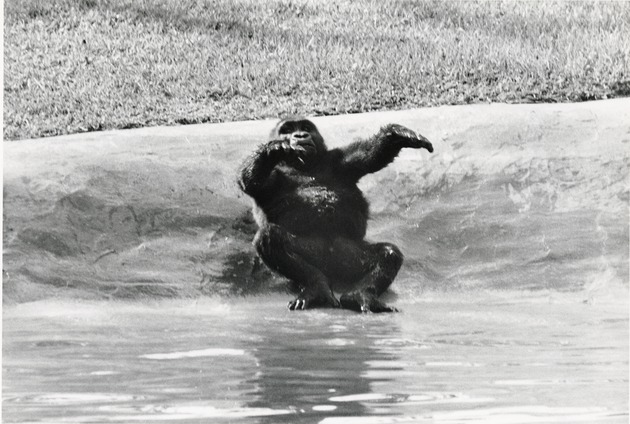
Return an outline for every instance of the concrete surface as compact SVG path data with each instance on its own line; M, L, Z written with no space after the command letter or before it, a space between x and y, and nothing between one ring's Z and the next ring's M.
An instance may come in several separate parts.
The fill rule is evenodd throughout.
M488 281L488 265L507 259L526 288L549 276L557 277L551 285L570 284L561 279L578 261L594 274L574 283L581 289L603 276L628 285L628 172L630 141L630 98L575 104L453 106L395 112L313 118L331 148L371 134L391 121L415 129L433 142L435 153L406 150L390 167L361 181L361 186L373 206L368 238L399 243L407 259L399 278L402 293L410 286L453 290L462 286L503 287L505 275ZM241 162L267 135L275 120L112 131L4 143L4 205L3 272L4 302L20 302L62 295L83 298L126 298L253 294L283 287L283 280L273 277L256 259L250 243L256 228L249 214L250 200L236 188L236 173ZM556 271L547 268L552 260Z

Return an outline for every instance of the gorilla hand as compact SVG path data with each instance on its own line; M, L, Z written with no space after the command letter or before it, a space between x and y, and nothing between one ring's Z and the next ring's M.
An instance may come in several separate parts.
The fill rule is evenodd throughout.
M394 138L402 147L415 148L417 149L424 148L430 152L433 152L433 147L427 138L403 126L396 124L390 124L382 129L388 136Z
M292 161L296 160L303 163L304 162L303 158L308 152L303 146L291 143L288 139L271 140L267 145L267 153L269 156L274 158L278 161Z

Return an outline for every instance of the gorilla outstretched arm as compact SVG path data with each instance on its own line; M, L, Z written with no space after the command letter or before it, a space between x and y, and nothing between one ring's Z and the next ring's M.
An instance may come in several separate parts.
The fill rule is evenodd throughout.
M425 148L430 152L434 151L431 143L424 137L400 125L394 124L390 124L381 128L378 133L366 140L357 141L337 150L342 155L341 165L346 174L350 175L353 179L358 180L362 177L367 174L376 172L382 169L392 162L397 156L402 148Z

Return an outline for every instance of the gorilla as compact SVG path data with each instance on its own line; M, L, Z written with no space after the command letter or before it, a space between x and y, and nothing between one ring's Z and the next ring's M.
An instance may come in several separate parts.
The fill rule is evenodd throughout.
M309 120L301 118L280 120L271 133L269 141L261 145L242 165L238 182L241 189L254 200L254 216L259 227L253 243L259 256L268 267L292 281L299 293L297 298L288 304L290 311L322 307L343 308L361 312L396 312L395 308L387 306L379 298L391 285L403 262L403 253L392 243L370 243L364 240L370 207L357 185L358 181L367 174L377 172L393 161L402 148L423 148L433 152L432 144L424 137L401 125L391 124L384 126L371 138L354 142L344 147L329 150L315 125ZM333 291L343 293L338 301Z

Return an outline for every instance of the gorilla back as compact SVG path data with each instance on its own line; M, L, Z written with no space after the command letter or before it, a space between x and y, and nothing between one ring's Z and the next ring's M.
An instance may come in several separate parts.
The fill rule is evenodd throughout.
M255 200L255 215L260 228L253 243L259 255L268 266L291 280L299 287L300 295L288 305L291 310L318 307L341 307L364 312L390 312L396 310L383 304L378 298L392 283L402 263L403 255L397 247L388 243L371 244L363 240L366 232L369 206L356 184L364 175L378 171L392 162L403 147L433 149L431 143L425 138L404 127L394 124L387 125L371 138L354 142L343 148L328 150L318 130L311 121L304 119L287 119L279 122L273 130L269 141L261 145L243 164L239 181L240 188ZM354 289L337 300L332 291L349 287Z

